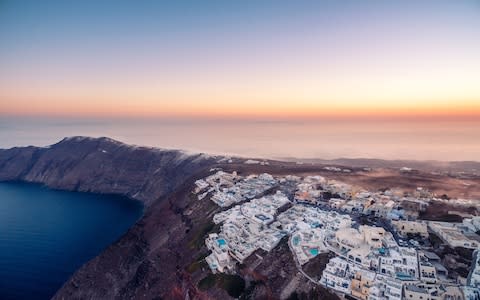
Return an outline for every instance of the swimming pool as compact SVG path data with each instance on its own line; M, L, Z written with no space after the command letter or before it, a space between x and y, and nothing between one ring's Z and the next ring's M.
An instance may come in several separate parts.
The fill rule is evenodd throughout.
M298 245L300 241L300 237L298 236L294 236L292 240L294 246L297 246Z

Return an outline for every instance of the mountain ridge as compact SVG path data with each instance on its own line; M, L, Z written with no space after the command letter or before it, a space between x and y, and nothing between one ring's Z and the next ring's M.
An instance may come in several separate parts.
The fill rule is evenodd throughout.
M74 191L120 194L142 202L147 205L151 205L153 201L171 192L183 181L184 177L196 172L198 168L214 163L214 158L199 154L188 154L179 150L169 150L128 145L109 138L94 138L77 136L65 138L59 142L47 147L16 147L8 149L0 149L0 181L17 180L44 184L49 187Z

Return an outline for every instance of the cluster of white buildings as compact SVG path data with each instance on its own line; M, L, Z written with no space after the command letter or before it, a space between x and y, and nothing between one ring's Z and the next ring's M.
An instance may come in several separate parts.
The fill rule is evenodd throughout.
M238 261L242 263L245 259L258 249L269 251L273 249L284 236L289 235L289 246L301 266L320 253L328 251L325 241L328 235L333 235L338 229L352 226L352 221L349 215L323 211L317 207L304 205L295 201L291 202L283 193L278 191L272 195L254 198L280 183L288 181L297 183L297 191L303 190L310 191L317 190L320 184L326 184L324 177L316 176L307 177L303 180L299 177L291 176L275 179L270 174L253 175L244 177L220 171L208 177L197 181L195 192L201 200L204 193L212 193L210 199L221 207L234 206L213 216L214 224L222 224L220 233L210 234L206 241L206 246L213 252L205 259L213 272L230 272ZM287 205L292 206L279 214L278 209Z
M476 217L469 218L465 218L462 225L470 231L473 232L480 232L480 216L474 216Z
M300 203L327 205L334 209L342 211L346 213L355 213L378 217L390 220L416 220L420 212L425 210L433 196L429 191L422 188L417 188L413 194L407 197L402 191L390 190L372 192L357 188L348 184L334 180L328 180L321 176L309 176L302 178L291 176L293 180L298 181L297 190L294 197L295 202Z
M473 263L472 264L472 268L467 279L467 285L464 289L464 293L466 296L467 300L480 299L480 251L477 249L474 253Z
M464 299L464 292L455 284L441 282L437 276L437 267L429 261L428 255L413 248L399 246L393 238L391 233L387 232L382 228L369 226L361 226L357 229L347 228L337 231L335 238L329 241L330 245L329 249L339 256L330 260L323 272L320 282L324 286L359 299L404 299L429 300L452 299L457 300Z
M349 227L353 224L350 216L340 214L333 212L324 211L316 207L299 204L294 204L291 208L278 216L276 221L273 225L289 234L289 245L295 258L301 266L320 253L329 251L325 242L330 236L334 235L337 230Z
M320 253L329 251L325 243L327 236L333 235L337 230L351 226L352 222L349 216L336 213L323 211L318 208L301 204L292 204L288 198L281 192L266 196L246 202L214 215L213 220L215 224L222 224L220 233L210 234L206 241L207 248L213 252L206 259L213 272L227 272L233 268L236 262L241 263L254 252L259 249L269 252L275 247L284 236L289 235L289 246L298 262L302 265ZM282 213L277 214L278 210L287 205L293 205Z
M287 197L278 191L275 195L270 195L241 204L215 215L213 219L214 223L218 224L222 224L220 233L216 234L210 234L206 241L207 248L213 252L206 259L210 267L213 272L224 272L230 270L235 266L236 262L242 263L245 259L258 249L262 249L266 251L271 251L285 235L285 233L271 225L277 210L290 202Z
M323 186L326 184L326 178L319 176L309 176L300 182L300 178L293 178L298 182L297 187L295 194L295 201L301 203L317 204L322 195Z
M429 236L427 224L427 222L417 221L397 220L393 220L392 223L396 231L399 235L403 237L407 237L410 235L418 235L423 238L428 238Z
M428 223L429 229L442 239L446 243L452 248L459 247L471 249L476 249L480 248L480 237L474 231L470 231L470 228L463 225L463 223L459 223L437 222L432 221Z
M232 205L243 201L252 199L263 193L278 184L277 181L269 174L252 175L245 177L238 176L236 172L230 173L220 171L203 179L197 180L195 183L196 187L194 193L198 194L198 199L201 200L211 193L211 200L221 207L228 207Z
M333 172L338 172L351 173L351 170L349 169L342 168L331 166L327 166L322 169Z
M372 192L356 188L348 184L336 181L328 180L322 187L323 191L329 192L334 196L328 200L328 205L333 208L348 213L355 213L373 216L391 220L416 220L420 212L425 210L432 195L426 190L420 188L415 191L415 195L405 196L402 191L391 190Z
M275 178L269 174L253 175L242 177L234 173L218 172L208 177L197 181L195 192L200 200L210 194L210 199L221 207L230 208L214 215L213 222L221 225L220 233L210 233L205 242L211 254L205 259L213 272L233 272L237 263L241 263L257 250L271 251L285 236L299 268L320 253L332 252L337 255L329 261L318 283L324 286L357 299L372 300L386 299L443 300L480 300L480 260L477 249L475 256L475 265L463 286L447 278L448 272L441 263L441 259L434 253L407 246L400 239L396 240L393 234L381 227L363 225L357 226L348 213L363 214L390 220L396 235L407 238L413 235L426 239L432 231L452 247L479 249L480 243L470 235L480 230L480 217L474 217L458 224L439 222L414 221L417 213L428 205L428 191L417 189L417 195L408 197L395 191L371 192L355 188L342 182L328 180L320 176L308 176L303 178L289 175ZM281 191L265 193L283 184L296 186L290 198ZM334 209L321 209L318 204L326 204ZM325 192L333 196L328 200L324 199Z

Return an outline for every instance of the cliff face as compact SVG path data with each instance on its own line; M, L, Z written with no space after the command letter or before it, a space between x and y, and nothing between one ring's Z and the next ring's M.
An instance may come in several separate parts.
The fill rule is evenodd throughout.
M178 241L185 241L185 232L187 227L181 213L182 201L174 201L169 195L187 182L190 187L197 174L207 172L215 162L214 158L199 154L189 155L180 151L131 146L106 138L72 137L46 148L28 147L0 150L0 181L17 180L44 184L49 187L66 190L118 194L125 195L143 202L146 206L144 216L121 238L98 256L85 264L67 281L54 297L58 299L119 299L140 298L144 295L149 299L154 295L167 295L177 281L179 261L191 257L174 255L179 246Z
M53 188L77 191L122 194L141 201L149 206L157 199L168 194L177 188L183 181L201 168L211 164L213 159L199 154L195 155L188 155L180 151L131 146L106 138L71 137L47 148L28 147L0 150L0 181L11 180L18 180L41 183Z

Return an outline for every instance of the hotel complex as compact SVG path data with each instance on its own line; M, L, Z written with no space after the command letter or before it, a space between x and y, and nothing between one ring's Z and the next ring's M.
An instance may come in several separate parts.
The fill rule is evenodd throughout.
M432 194L419 188L410 196L388 190L380 192L361 190L344 183L317 176L300 177L291 175L276 177L269 174L241 176L235 172L231 173L218 170L211 175L195 182L196 187L194 191L200 201L210 200L223 209L213 216L213 222L220 226L220 231L209 234L205 241L207 247L211 252L205 259L213 273L235 273L238 264L260 250L269 252L285 239L301 273L314 283L330 289L339 294L356 299L367 299L468 300L480 299L480 273L479 236L475 233L480 230L480 217L466 218L463 223L452 223L418 220L419 213L427 208L431 201L441 201ZM451 248L460 247L474 250L474 258L469 276L453 278L441 258L427 246L419 244L423 240L428 240L431 233ZM302 266L321 253L334 255L315 280L303 271ZM361 219L377 220L375 224L361 224ZM330 166L332 172L348 172Z

